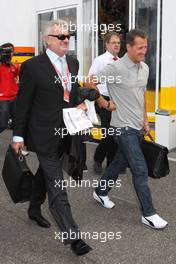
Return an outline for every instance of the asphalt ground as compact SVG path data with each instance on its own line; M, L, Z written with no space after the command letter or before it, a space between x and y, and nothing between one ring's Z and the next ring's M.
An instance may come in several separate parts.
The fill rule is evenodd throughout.
M113 188L109 195L116 205L114 209L110 210L102 207L93 200L92 195L94 185L100 176L96 175L93 170L93 155L96 145L87 144L87 160L88 172L84 174L84 179L89 181L91 188L86 184L81 187L68 187L68 194L74 217L79 225L82 232L86 232L86 242L94 249L90 253L82 257L78 257L73 254L69 246L64 246L61 242L57 235L59 231L48 209L48 202L46 201L42 208L43 215L51 222L51 228L45 229L38 226L32 221L28 219L27 214L28 203L18 204L14 204L9 196L1 176L0 179L0 264L176 264L176 152L169 153L170 161L170 173L167 177L157 180L149 178L149 182L155 207L157 208L158 214L168 221L169 225L165 230L159 231L153 230L145 226L141 222L141 215L137 198L132 185L130 171L120 177L121 181L119 186ZM0 134L0 171L1 171L6 150L11 138L11 131L8 130ZM27 159L29 166L35 174L38 164L35 154L31 153ZM69 180L69 176L65 175L65 179Z

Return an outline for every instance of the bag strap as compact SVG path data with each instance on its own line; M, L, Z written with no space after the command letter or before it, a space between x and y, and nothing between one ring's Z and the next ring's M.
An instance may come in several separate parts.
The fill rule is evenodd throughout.
M154 142L154 140L151 134L149 133L145 136L147 136L151 139L150 140Z
M23 162L24 158L24 155L23 157L22 153L20 149L18 153L17 152L17 156L19 160L19 161Z

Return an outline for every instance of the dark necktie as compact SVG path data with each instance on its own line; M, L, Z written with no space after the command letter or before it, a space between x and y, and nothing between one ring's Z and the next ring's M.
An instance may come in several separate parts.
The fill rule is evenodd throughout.
M114 61L118 60L118 58L119 57L115 56L113 58Z

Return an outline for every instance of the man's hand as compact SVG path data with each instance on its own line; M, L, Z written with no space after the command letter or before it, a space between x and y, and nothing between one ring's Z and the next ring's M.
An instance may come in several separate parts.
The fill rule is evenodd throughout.
M81 110L87 111L87 108L85 103L82 103L77 106L78 109L83 109Z
M14 149L17 154L19 153L20 150L21 152L24 147L24 142L13 142L11 145L13 149Z
M109 103L109 107L105 109L107 109L109 111L114 111L116 108L116 106L114 102L110 100Z
M143 126L145 133L145 135L148 135L150 132L150 127L148 122L144 122L144 126Z
M96 101L98 104L100 108L104 108L109 111L114 111L116 108L116 106L113 101L109 100L111 101L107 101L107 100L102 97L104 96L100 96Z

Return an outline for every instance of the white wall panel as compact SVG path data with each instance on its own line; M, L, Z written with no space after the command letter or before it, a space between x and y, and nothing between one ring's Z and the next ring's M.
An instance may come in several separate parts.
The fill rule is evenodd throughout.
M35 44L35 32L36 28L35 19L35 1L33 0L28 1L26 0L0 0L0 26L1 24L0 31L0 44L3 44L5 42L11 42L16 46L34 46Z
M63 0L65 1L61 0L37 0L36 3L36 10L39 11L45 10L47 9L51 9L59 7L62 7L70 5L80 4L83 1L81 0Z
M161 86L163 87L176 86L176 17L175 13L176 7L176 1L172 0L164 0L163 3L163 10L162 31L162 53L161 82Z
M43 11L41 10L51 9L63 6L74 4L78 4L82 2L81 0L63 0L65 1L57 0L4 0L0 0L0 45L6 42L12 42L16 46L36 46L36 38L37 34L36 33L37 29L36 16L37 11Z

